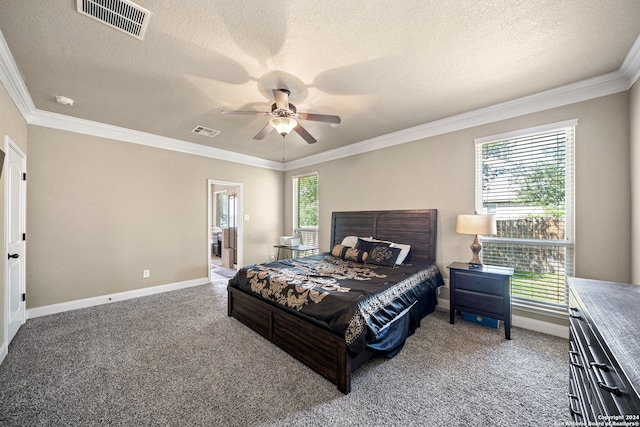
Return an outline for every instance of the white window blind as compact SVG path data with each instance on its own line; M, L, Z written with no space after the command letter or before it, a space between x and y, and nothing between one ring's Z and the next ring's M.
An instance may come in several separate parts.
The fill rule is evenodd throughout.
M318 219L319 213L318 190L318 174L314 173L301 176L293 177L293 224L294 232L300 236L301 240L301 244L311 246L318 247Z
M569 121L543 127L476 140L476 208L479 212L496 214L497 234L493 236L481 236L483 264L513 267L512 294L515 301L526 305L563 308L567 305L567 292L566 277L573 274L573 247L574 131L577 121Z

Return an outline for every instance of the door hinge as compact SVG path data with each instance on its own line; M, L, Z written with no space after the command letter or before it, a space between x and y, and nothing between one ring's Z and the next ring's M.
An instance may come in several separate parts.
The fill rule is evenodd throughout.
M25 241L26 241L26 233L23 233L22 236L22 240Z
M22 300L23 302L26 301L26 293L22 293Z
M26 172L24 172L22 178L23 176L23 181L26 181L27 180L27 176Z

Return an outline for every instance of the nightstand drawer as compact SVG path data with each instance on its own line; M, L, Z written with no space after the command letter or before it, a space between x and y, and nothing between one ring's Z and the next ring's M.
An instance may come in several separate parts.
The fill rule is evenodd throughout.
M487 313L497 315L501 317L504 315L504 300L502 296L488 295L489 294L459 289L455 289L455 293L456 307L465 312L465 308L475 310L480 310Z
M504 295L504 282L501 277L497 277L489 275L480 275L472 273L457 271L455 273L456 289L462 289L500 296Z

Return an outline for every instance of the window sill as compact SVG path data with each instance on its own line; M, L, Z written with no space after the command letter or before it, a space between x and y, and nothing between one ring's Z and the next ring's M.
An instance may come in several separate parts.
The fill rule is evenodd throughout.
M568 312L566 308L555 308L545 307L524 302L519 301L512 299L512 307L524 312L527 312L539 315L551 317L559 319L568 319Z

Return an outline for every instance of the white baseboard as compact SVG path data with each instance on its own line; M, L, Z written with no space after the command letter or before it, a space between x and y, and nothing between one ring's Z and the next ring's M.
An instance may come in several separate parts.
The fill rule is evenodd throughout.
M437 298L437 304L436 308L444 310L449 311L450 307L450 301L447 299Z
M27 309L27 319L28 319L84 308L126 300L141 297L187 288L189 287L203 285L209 283L208 278L202 278L144 288L128 291L72 301Z
M569 327L556 324L535 319L533 319L521 316L513 315L512 318L512 326L518 327L543 333L568 339L569 337ZM444 310L449 311L450 305L450 301L447 299L442 299L438 298L438 308Z
M569 339L569 327L539 320L520 316L513 315L512 318L512 325L518 327L535 331L567 339Z
M0 366L8 354L8 346L6 342L2 344L2 345L0 348Z

